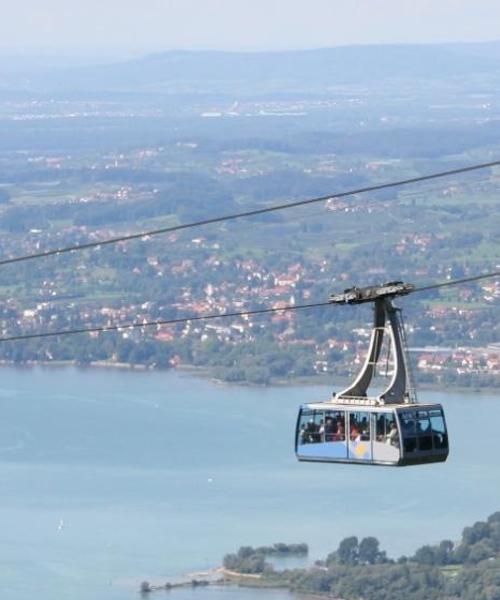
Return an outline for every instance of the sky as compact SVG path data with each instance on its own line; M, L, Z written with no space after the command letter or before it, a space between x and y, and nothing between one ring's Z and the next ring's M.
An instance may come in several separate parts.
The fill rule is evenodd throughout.
M206 49L269 50L377 43L421 43L455 41L482 41L500 39L500 0L15 0L1 0L0 50L18 53L44 52L51 53L71 53L92 56L103 54L122 56L172 49Z

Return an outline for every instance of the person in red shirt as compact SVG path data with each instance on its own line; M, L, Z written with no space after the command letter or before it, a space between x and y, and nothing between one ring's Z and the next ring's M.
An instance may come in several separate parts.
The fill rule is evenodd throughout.
M356 422L352 422L351 425L350 435L351 441L357 441L360 439L361 433Z

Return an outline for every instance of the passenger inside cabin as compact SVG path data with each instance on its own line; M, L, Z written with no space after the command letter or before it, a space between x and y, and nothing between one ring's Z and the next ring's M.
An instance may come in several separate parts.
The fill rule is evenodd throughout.
M396 424L393 422L391 425L390 430L386 437L386 443L388 443L392 445L397 446L399 445L399 436Z
M404 437L415 436L416 434L416 424L415 420L411 419L407 419L402 422L404 433Z
M356 421L352 420L351 419L350 437L351 441L359 441L361 438L361 434L360 429Z
M337 424L336 431L334 435L334 441L344 441L345 439L345 427L344 423L342 419L340 419Z
M326 418L324 430L325 436L325 441L332 441L334 437L335 427L334 421L331 417L327 417L329 418Z
M312 443L319 442L320 440L319 430L319 426L315 424L314 420L312 417L308 422L306 428L307 442Z
M365 416L363 418L360 425L361 433L361 440L362 440L366 441L370 439L370 429L368 420Z
M385 439L385 431L386 417L383 413L377 418L376 433L376 440L379 442L383 442Z

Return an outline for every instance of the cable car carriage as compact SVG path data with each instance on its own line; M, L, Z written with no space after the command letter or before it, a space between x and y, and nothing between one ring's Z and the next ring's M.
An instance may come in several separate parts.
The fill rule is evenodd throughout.
M308 461L398 466L404 466L445 461L449 453L447 427L442 406L438 404L418 404L411 374L409 358L401 312L392 302L395 296L408 294L414 290L414 286L400 282L392 282L382 286L363 288L353 288L330 298L331 303L345 304L374 303L374 322L368 354L360 373L352 384L328 401L301 405L297 421L295 447L298 461ZM389 335L389 347L394 367L389 384L381 394L369 396L368 389L375 375L380 357L384 335Z

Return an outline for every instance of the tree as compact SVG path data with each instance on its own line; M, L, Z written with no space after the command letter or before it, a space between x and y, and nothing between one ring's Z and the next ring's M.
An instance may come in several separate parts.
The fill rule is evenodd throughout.
M237 556L239 560L243 560L252 556L255 552L255 550L250 546L242 546L238 551Z
M469 562L476 563L494 556L495 552L488 540L483 540L475 544L471 547L470 552L468 558Z
M420 564L425 565L434 565L436 560L435 551L433 547L429 545L425 545L417 550L413 558L414 561Z
M472 545L480 541L485 538L489 537L490 531L490 524L480 521L475 523L472 527L466 527L463 531L463 542L468 545Z
M340 564L350 565L354 565L358 564L358 554L359 550L358 545L358 539L355 535L350 537L346 538L340 542L336 555Z
M270 380L270 372L268 368L262 367L252 367L245 369L245 379L250 383L261 385L267 385Z
M379 548L379 540L374 537L366 537L368 538L363 538L359 544L358 553L358 559L360 564L374 564L384 562L386 561L386 557L385 552L381 552Z
M238 558L236 554L232 553L233 554L226 554L223 559L223 565L226 569L231 570L235 570L238 566L238 562L239 564Z
M227 554L223 560L223 564L226 569L237 571L237 572L250 574L261 573L270 567L265 561L264 554L249 546L240 547L240 548L237 554Z
M248 574L254 574L263 573L265 569L269 566L266 562L264 556L260 554L253 554L241 561L238 567L238 572Z
M435 556L435 564L444 566L453 563L453 551L454 545L452 541L448 540L443 540L436 549Z

